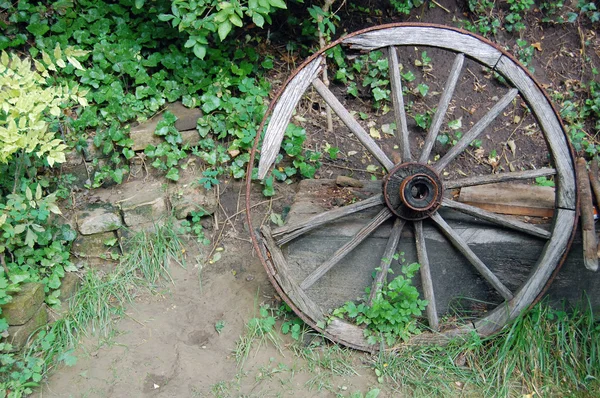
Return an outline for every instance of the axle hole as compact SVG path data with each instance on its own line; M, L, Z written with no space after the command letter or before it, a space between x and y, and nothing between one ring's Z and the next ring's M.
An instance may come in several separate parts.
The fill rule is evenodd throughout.
M411 195L414 199L421 200L425 198L426 198L429 193L429 189L427 185L423 183L415 183L411 188Z

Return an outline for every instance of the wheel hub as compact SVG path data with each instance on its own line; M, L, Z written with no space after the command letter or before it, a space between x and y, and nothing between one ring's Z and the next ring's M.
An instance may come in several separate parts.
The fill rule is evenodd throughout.
M387 205L393 213L402 218L408 220L420 220L428 217L434 213L438 209L441 204L443 191L442 186L442 181L434 170L426 165L415 163L403 163L393 168L384 182L384 196Z

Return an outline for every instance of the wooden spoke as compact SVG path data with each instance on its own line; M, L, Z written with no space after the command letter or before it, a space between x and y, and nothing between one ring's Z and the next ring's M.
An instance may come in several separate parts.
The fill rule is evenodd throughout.
M498 214L470 205L447 199L443 199L442 206L453 209L496 224L535 236L546 239L551 238L551 233L545 229L529 224Z
M374 299L385 283L386 283L388 271L394 255L396 252L398 244L405 221L399 218L397 218L394 223L383 255L374 281L371 287L370 294L367 303L367 305L371 306Z
M393 46L388 47L389 67L389 71L391 87L392 99L394 110L396 123L400 137L400 145L402 157L402 162L408 162L412 160L410 149L409 135L403 97L402 90L402 85L396 48Z
M352 239L334 253L330 259L321 265L307 277L300 285L301 289L306 290L318 280L329 270L340 261L371 234L376 229L384 222L392 216L391 211L385 206L373 219L352 237Z
M533 179L539 177L551 176L556 174L556 170L552 168L542 168L535 170L530 170L518 172L513 172L478 176L446 181L444 183L444 188L449 189L460 188L464 187L481 185L520 180Z
M354 134L366 149L389 171L394 165L392 161L388 157L364 129L340 102L335 96L320 79L316 78L312 83L315 88L325 101L334 111L343 122Z
M423 149L418 162L426 164L429 158L432 149L443 121L461 72L464 61L464 54L460 53L456 56L445 87L438 104L437 110L432 121Z
M434 213L431 218L457 250L459 250L478 271L496 290L504 299L509 300L513 299L513 294L511 292L492 272L469 247L462 237L453 230L438 213Z
M365 200L342 207L333 209L316 215L300 222L292 224L287 224L281 227L274 229L272 234L279 246L289 242L294 239L311 230L326 223L332 222L338 219L346 216L384 203L384 199L382 195L377 195Z
M311 81L316 77L320 69L323 57L317 57L290 81L286 89L282 94L275 108L264 137L258 171L258 179L264 179L270 167L278 155L283 138L293 112L302 96L309 86Z
M490 109L483 118L482 118L461 138L459 142L448 151L449 152L437 162L434 167L437 172L441 172L450 162L467 148L489 125L514 99L518 94L518 89L512 89Z
M427 315L430 328L435 331L439 330L439 325L434 292L433 285L425 243L425 238L423 232L422 221L415 221L414 225L417 254L417 258L420 265L420 274L425 298L428 302L426 310Z

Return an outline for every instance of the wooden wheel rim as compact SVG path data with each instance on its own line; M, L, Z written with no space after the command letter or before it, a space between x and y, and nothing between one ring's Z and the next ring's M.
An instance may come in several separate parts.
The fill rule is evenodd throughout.
M446 331L442 334L448 337L474 331L482 335L492 334L533 304L543 292L564 261L572 240L577 223L578 207L574 169L573 152L564 132L561 120L541 86L512 56L486 39L462 30L439 25L425 24L404 24L400 23L377 26L350 34L332 43L309 58L295 71L272 101L257 131L262 132L267 121L277 108L278 100L285 95L290 83L300 74L308 71L316 76L319 58L329 49L341 43L351 47L371 50L388 46L421 46L436 47L462 54L487 66L508 80L530 107L543 133L554 163L557 184L556 189L556 210L549 238L528 280L505 302L471 325ZM246 177L246 211L253 244L272 284L280 295L305 322L332 340L360 350L377 351L377 347L357 343L329 326L317 325L317 321L306 315L288 295L276 277L270 258L273 254L266 251L261 239L252 227L250 198L252 173L260 136L257 134L250 156ZM375 154L373 155L389 170L394 165ZM421 222L416 220L415 229L418 249ZM402 158L410 160L410 152L404 152ZM459 204L452 204L451 208L461 211ZM264 173L264 164L259 166L259 174ZM272 138L266 134L265 142ZM440 170L448 165L441 163ZM432 217L436 221L437 214Z

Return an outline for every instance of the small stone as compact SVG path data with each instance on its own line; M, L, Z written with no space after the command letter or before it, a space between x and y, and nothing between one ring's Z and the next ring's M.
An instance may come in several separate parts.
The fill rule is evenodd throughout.
M9 325L14 326L24 325L26 323L31 319L38 310L44 299L44 288L42 283L26 283L21 285L21 290L13 294L11 302L8 303L0 307L2 310L2 317L4 317Z
M141 192L136 201L125 202L121 204L125 224L130 227L136 226L143 224L154 223L167 216L168 210L164 197L153 197L152 193Z
M109 157L109 154L104 154L101 148L96 147L94 143L92 137L87 140L87 146L82 150L85 161L91 162L95 159L105 159Z
M8 331L9 336L8 341L13 347L16 350L20 350L25 347L31 335L37 332L39 328L40 328L47 323L47 313L45 304L43 304L38 306L34 314L25 324L18 326L9 326Z
M61 285L59 289L60 293L59 297L63 303L74 295L78 291L81 284L81 280L77 273L73 272L65 272L65 274L61 281Z
M365 187L363 182L358 180L351 177L343 176L338 176L336 179L336 185L343 187L348 187L361 188Z
M254 275L248 275L246 278L247 281L251 281L254 280Z
M88 235L107 232L116 230L122 226L121 218L113 208L109 205L105 206L95 206L80 212L77 216L77 225L80 233L84 235Z
M188 108L183 106L179 101L168 105L166 109L175 115L177 119L175 123L175 128L182 134L183 144L188 143L191 145L195 145L200 141L200 137L196 129L198 119L202 117L202 111L198 108ZM151 144L156 146L162 141L161 137L155 135L156 126L163 118L163 112L146 121L137 126L133 127L130 131L130 137L133 141L132 149L135 151L141 151Z
M203 210L207 215L212 214L216 211L218 204L218 200L214 191L208 191L204 187L189 183L191 184L184 185L169 197L174 211L175 218L180 219L184 219L189 216L191 212Z
M79 235L73 243L71 251L75 256L83 258L95 258L110 257L110 253L118 253L118 244L109 245L118 237L112 231L108 232L90 235Z

